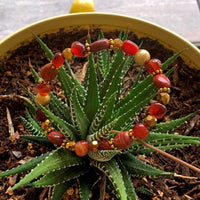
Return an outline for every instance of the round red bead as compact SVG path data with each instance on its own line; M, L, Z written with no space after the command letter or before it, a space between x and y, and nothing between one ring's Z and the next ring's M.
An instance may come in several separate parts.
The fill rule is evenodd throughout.
M82 141L78 141L75 145L75 151L76 155L79 155L77 156L82 157L88 154L90 149L90 147L89 142L85 140L80 140Z
M52 65L57 68L58 68L63 64L65 59L64 58L63 54L59 52L55 53L55 54L52 60Z
M113 141L114 146L119 149L124 149L129 148L132 144L133 140L130 136L128 131L124 131L126 132L119 132L115 137Z
M43 79L45 82L51 81L52 80L57 76L58 72L58 70L54 68L51 67L53 66L49 63L47 64L40 69L40 75Z
M168 76L167 78L164 74L158 74L153 77L153 81L156 86L156 87L161 88L165 88L163 87L170 88L171 84L169 78L168 80Z
M113 150L113 148L112 148L109 140L105 138L104 138L100 141L99 142L99 148L102 150Z
M160 60L158 59L152 59L150 60L145 63L145 67L147 71L151 74L157 71L158 69L159 71L162 67L162 64Z
M149 129L143 124L141 123L139 123L135 125L132 130L132 133L135 138L144 139L147 137L148 137L149 133Z
M129 40L125 40L123 43L122 48L123 52L128 55L135 55L136 54L138 50L138 46L133 42Z
M90 52L96 52L100 51L104 49L108 49L110 45L110 43L108 39L103 38L103 39L98 40L90 44Z
M37 120L41 122L45 122L47 119L47 117L44 113L40 108L37 108L35 112L35 116Z
M75 55L79 57L81 57L85 56L87 52L85 46L81 43L77 41L76 41L72 43L71 48L71 52Z
M167 111L166 107L162 104L157 102L153 103L152 103L149 108L149 111L150 115L151 115L157 118L157 119L161 119L166 113Z
M51 89L51 85L42 83L38 83L40 84L37 84L36 88L38 91L40 95L45 96L50 93Z
M55 131L50 131L52 132L48 133L47 137L49 141L56 145L60 146L61 145L62 145L64 138L63 134L59 132Z

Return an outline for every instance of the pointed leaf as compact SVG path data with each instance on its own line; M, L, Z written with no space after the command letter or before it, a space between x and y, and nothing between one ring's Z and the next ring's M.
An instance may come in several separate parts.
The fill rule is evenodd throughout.
M33 73L34 78L36 83L38 83L39 79L40 81L40 76L39 75L32 66L30 68L32 73Z
M79 157L78 157L72 152L66 149L62 148L58 148L58 149L52 152L44 161L39 164L28 174L18 183L12 188L13 190L18 188L30 182L34 179L45 173L62 168L78 165L82 163L84 161Z
M0 177L3 177L12 175L28 171L32 169L37 166L38 162L39 163L47 157L50 153L51 152L47 152L49 153L43 154L37 157L30 160L23 164L18 166L19 167L13 168L10 170L5 171L0 173Z
M74 179L88 172L89 169L88 166L81 165L79 166L68 167L66 168L60 169L53 171L50 172L37 181L30 184L29 185L37 187L43 187L47 186L56 185L62 183L64 181L68 181L72 179Z

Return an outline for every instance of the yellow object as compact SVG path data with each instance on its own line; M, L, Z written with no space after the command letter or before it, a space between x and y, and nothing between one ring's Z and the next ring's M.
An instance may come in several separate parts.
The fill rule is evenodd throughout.
M94 4L93 0L74 0L72 4L72 6L69 13L73 13L86 12L94 12L95 10Z

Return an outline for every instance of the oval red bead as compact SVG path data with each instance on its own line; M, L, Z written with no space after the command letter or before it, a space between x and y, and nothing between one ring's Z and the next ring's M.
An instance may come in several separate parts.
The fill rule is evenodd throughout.
M72 43L71 48L71 52L75 55L79 57L81 57L85 56L87 52L85 46L81 43L77 41L76 41Z
M52 65L57 68L58 68L63 64L65 60L63 54L60 52L56 52L58 53L55 53L54 57L52 59Z
M79 155L77 156L82 157L88 154L90 149L89 142L85 140L82 140L78 141L75 145L75 151L76 155Z
M45 82L48 82L52 80L57 76L58 72L58 70L54 68L51 67L53 66L49 63L45 65L40 69L40 75Z
M161 119L165 115L167 111L166 107L162 104L157 102L153 103L152 103L149 108L149 111L150 115L151 115L157 118L157 119Z
M170 88L171 84L169 78L168 80L168 76L167 78L164 74L158 74L153 77L153 81L156 86L156 87L161 88L165 88L163 87Z
M99 148L102 150L113 150L113 148L112 148L109 140L105 138L103 138L103 139L99 141Z
M133 42L129 40L125 40L123 43L122 48L123 52L128 55L135 55L137 52L139 48L138 48L137 44L136 44Z
M127 131L123 132L119 132L114 138L113 143L116 148L120 149L124 149L128 148L132 145L133 139L129 136L129 132Z
M36 88L39 94L43 96L45 96L50 93L51 89L51 85L42 83L38 83L40 84L37 84Z
M37 120L41 122L45 122L48 118L47 117L44 113L40 108L37 108L35 112L35 116Z
M132 130L132 133L135 138L144 139L147 137L148 137L149 133L149 129L143 124L141 123L139 123L135 125L134 126Z
M90 44L90 52L96 52L100 51L104 49L108 49L110 47L110 43L108 39L103 38L103 39L98 40Z
M49 141L56 145L60 146L61 145L62 145L64 138L63 134L59 132L55 131L50 131L52 132L48 133L47 137Z
M152 59L150 60L145 63L145 68L148 72L149 73L151 74L157 71L158 69L159 71L162 67L162 64L160 60L158 59Z

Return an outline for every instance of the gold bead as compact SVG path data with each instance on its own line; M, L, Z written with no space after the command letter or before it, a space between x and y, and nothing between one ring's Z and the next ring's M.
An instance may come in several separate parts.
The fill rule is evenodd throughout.
M40 104L44 106L48 105L50 101L50 96L48 95L45 96L41 95L38 93L35 98L35 102Z
M117 38L115 39L114 39L113 43L113 47L115 50L119 50L123 45L123 41L118 38Z
M155 126L157 122L157 118L153 116L149 115L144 119L144 124L148 127L154 127Z
M67 194L70 196L74 194L74 190L71 186L67 191Z
M67 60L68 60L72 59L73 55L71 51L71 48L65 48L62 53L63 53L64 58Z
M113 39L109 39L110 43L110 45L113 45L114 44L114 40Z
M157 98L157 100L165 105L169 103L170 99L170 95L167 93L161 92L163 93L158 93Z
M139 66L143 66L145 63L146 62L150 60L150 54L147 50L143 49L139 49L136 54L135 53L134 59L137 65L138 63Z
M45 125L49 125L50 121L47 119L46 121L45 119L45 123L44 121Z
M91 146L92 151L97 152L98 150L98 141L95 140L90 143L90 148Z

